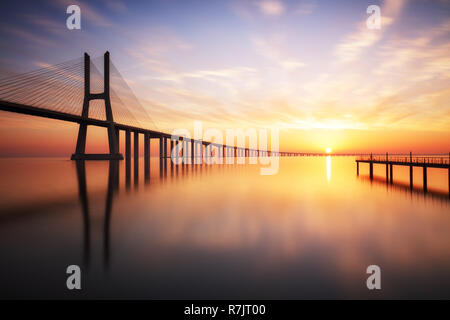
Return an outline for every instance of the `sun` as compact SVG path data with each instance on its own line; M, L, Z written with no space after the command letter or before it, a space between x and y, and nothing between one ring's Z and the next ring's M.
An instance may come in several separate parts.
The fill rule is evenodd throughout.
M329 147L326 148L326 153L331 153L332 151L333 150Z

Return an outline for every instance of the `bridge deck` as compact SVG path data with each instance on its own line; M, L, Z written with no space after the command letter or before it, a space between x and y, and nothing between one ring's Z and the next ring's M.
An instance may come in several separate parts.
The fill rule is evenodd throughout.
M0 100L0 110L5 111L29 115L75 123L79 123L84 122L90 125L104 127L110 126L108 121L91 118L84 119L80 116L62 112L50 110L43 108L10 102L8 101ZM148 134L150 138L164 138L177 140L184 140L182 136L174 138L171 134L122 124L115 122L116 129L120 130L133 132L143 134ZM229 146L211 142L201 140L189 139L185 139L188 141L192 141L206 146L211 145L217 147L223 147L245 149L234 146ZM285 154L298 155L298 153L282 152L276 152L281 155ZM259 151L255 149L245 148L246 150ZM92 159L97 158L96 155L92 155Z

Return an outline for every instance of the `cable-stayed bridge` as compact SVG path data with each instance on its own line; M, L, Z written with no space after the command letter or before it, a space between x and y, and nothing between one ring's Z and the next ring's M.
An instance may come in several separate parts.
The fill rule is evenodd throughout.
M221 157L284 156L301 155L298 153L278 152L219 144L206 141L174 136L167 132L160 130L136 97L110 59L109 52L105 52L103 59L103 75L99 72L98 59L91 60L89 55L85 53L84 58L76 59L53 65L43 65L40 69L29 72L0 79L0 110L78 123L79 127L76 149L72 156L72 160L118 160L123 159L123 155L119 153L119 130L125 131L125 149L127 161L131 158L131 133L134 133L134 155L137 160L139 149L138 143L140 134L144 134L144 145L146 164L149 160L150 154L150 139L159 139L160 153L160 158L167 158L167 140L170 140L170 151L174 146L180 146L180 156L193 159L199 157L203 154L203 148L215 147ZM108 128L109 154L89 154L85 153L87 130L87 126L96 126Z

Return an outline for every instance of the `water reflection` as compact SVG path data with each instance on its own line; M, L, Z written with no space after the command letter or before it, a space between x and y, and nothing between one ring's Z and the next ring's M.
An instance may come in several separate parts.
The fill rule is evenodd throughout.
M148 175L141 169L141 175L134 180L124 162L74 162L54 160L1 161L0 169L6 183L0 185L2 208L6 208L0 216L0 249L3 254L0 266L1 297L71 297L64 289L64 268L70 264L80 264L88 274L85 280L85 297L101 298L373 298L365 287L367 265L376 263L381 266L383 273L383 292L376 297L450 297L450 281L445 280L450 268L449 201L434 195L432 187L427 195L397 185L387 185L376 178L370 184L364 172L356 178L354 158L286 158L280 160L280 172L274 176L260 176L258 166L228 165L174 165L167 159L152 158ZM37 284L40 272L50 275ZM398 169L398 180L402 179L402 172ZM28 285L30 289L25 294L23 288ZM141 158L138 166L145 168ZM446 175L441 182L446 186ZM413 278L414 287L408 285Z
M440 190L427 189L425 193L422 188L417 187L413 189L409 183L395 181L392 183L388 183L385 178L378 177L374 177L371 179L367 176L363 176L359 178L362 181L369 184L376 184L379 186L383 186L388 192L392 191L403 194L409 194L413 197L420 198L425 198L431 201L437 200L446 203L450 203L450 192L447 192Z
M327 156L326 159L326 163L327 177L328 182L331 178L331 156Z
M108 176L108 180L106 194L106 199L104 215L103 234L103 258L104 268L108 270L110 255L110 225L112 208L114 195L119 189L119 161L114 160L109 161ZM86 182L86 169L85 165L86 161L82 160L76 160L76 167L78 183L79 198L82 211L83 223L83 258L85 267L89 267L90 255L90 225L89 204L87 187Z

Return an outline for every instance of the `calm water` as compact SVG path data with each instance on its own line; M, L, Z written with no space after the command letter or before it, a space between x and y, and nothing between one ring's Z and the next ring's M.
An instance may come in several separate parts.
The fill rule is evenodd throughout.
M395 168L394 179L398 182L391 186L384 182L384 166L375 167L376 180L369 181L367 165L361 165L360 175L356 176L356 165L352 157L313 157L309 158L281 158L279 174L272 176L260 176L258 167L253 165L193 166L174 168L161 173L158 160L152 158L150 180L145 180L142 160L137 182L132 175L127 181L124 163L88 162L84 165L63 159L0 159L0 298L267 298L282 299L315 298L450 298L450 200L448 193L447 170L429 169L429 193L421 191L421 171L415 171L415 190L409 191L408 168ZM72 263L82 267L82 291L76 292L66 290L66 267ZM374 292L366 288L366 267L372 264L381 266L382 290Z

